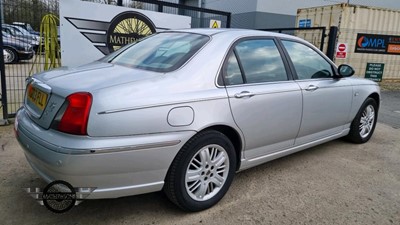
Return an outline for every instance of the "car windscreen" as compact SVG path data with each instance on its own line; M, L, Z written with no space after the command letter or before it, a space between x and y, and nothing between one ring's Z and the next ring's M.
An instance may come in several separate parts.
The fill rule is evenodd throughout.
M189 33L184 33L172 32L170 33L161 33L153 35L140 41L126 49L121 49L122 52L108 62L115 64L152 71L161 72L170 72L179 68L197 52L209 39L209 37L204 35Z
M17 28L11 27L7 27L4 29L10 30L8 31L12 34L10 35L19 36L23 36L23 33L16 29Z
M26 35L30 35L30 33L28 31L21 27L15 27L15 29L16 29L22 33L22 34Z

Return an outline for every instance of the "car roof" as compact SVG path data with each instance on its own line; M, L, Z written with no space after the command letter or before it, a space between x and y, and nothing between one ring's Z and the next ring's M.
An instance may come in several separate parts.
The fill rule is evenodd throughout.
M2 27L7 27L16 28L20 28L20 26L13 25L7 24L2 24Z
M200 34L210 36L219 36L221 35L225 36L229 36L234 39L238 38L243 37L262 36L277 37L296 40L304 40L297 37L290 35L275 32L271 32L258 30L245 29L229 28L222 28L218 29L208 28L187 28L189 29L167 30L163 32L183 32Z
M14 27L19 28L21 27L14 24L2 24L2 26Z
M7 24L3 24L2 26L4 27L8 27L16 29L20 31L21 29L26 30L24 28L20 26Z

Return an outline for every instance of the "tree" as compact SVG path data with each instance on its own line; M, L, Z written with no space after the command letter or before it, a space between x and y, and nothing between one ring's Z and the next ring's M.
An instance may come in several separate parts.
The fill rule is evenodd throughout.
M59 15L59 11L58 0L3 0L3 4L4 22L10 24L13 22L22 22L29 23L35 30L39 30L42 19L44 15L51 13L57 16Z

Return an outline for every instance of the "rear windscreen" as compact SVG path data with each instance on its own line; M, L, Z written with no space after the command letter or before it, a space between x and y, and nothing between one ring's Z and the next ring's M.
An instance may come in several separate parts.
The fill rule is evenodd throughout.
M189 59L209 40L208 36L190 33L172 33L160 33L144 39L130 46L130 47L121 49L121 53L114 54L112 55L117 55L107 62L115 64L152 71L163 72L169 72L177 69L180 67Z

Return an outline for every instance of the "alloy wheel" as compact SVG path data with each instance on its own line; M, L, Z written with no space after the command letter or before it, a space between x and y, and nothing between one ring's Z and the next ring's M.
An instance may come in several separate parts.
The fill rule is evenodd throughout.
M362 138L366 138L370 133L371 132L374 125L375 119L375 111L373 106L372 105L368 105L364 110L360 119L359 129L359 133Z
M188 194L193 200L200 201L205 201L213 197L220 191L224 184L227 179L229 171L229 158L227 153L225 149L218 145L208 145L200 149L194 156L191 160L186 171L185 182L186 190Z

